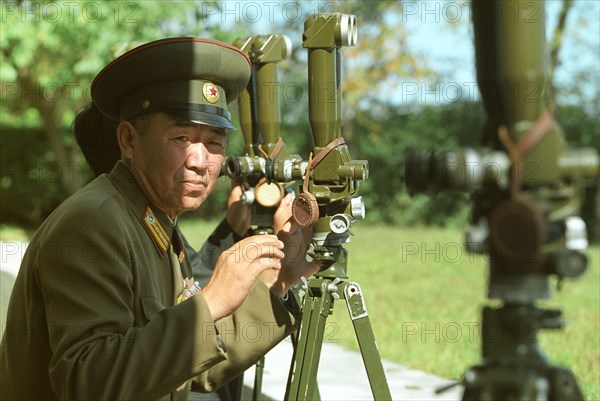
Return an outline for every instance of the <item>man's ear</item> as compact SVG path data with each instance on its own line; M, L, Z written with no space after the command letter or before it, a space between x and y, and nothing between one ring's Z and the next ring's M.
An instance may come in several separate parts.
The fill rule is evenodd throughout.
M133 150L135 146L137 133L135 128L130 121L121 121L117 127L116 133L119 146L121 154L121 158L126 162L131 160L133 156Z

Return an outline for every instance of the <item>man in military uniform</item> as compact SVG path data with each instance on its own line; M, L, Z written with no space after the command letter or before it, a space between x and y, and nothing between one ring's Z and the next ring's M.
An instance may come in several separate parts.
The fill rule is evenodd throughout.
M92 97L102 112L121 121L116 130L122 157L110 174L101 176L59 206L43 224L30 243L13 290L0 351L0 399L5 400L148 400L153 399L186 400L193 380L208 392L236 377L293 330L296 321L281 299L292 284L313 273L318 265L287 256L285 252L304 246L306 235L287 223L278 235L249 236L221 254L209 282L201 289L194 283L177 228L177 218L181 213L198 208L214 187L224 155L226 143L225 130L233 128L226 105L237 97L249 80L251 64L240 50L220 43L194 38L170 38L142 45L117 58L99 73L92 86Z
M226 249L249 234L251 223L251 207L241 201L242 193L242 187L232 180L232 187L228 199L226 216L211 234L200 251L196 251L189 243L184 235L180 235L183 241L186 256L190 262L194 278L204 286L212 273L217 257ZM74 136L88 164L96 176L103 174L109 174L114 166L120 159L120 150L116 136L116 132L119 121L107 117L91 102L75 116L73 127ZM287 198L279 204L281 208L285 208L292 199L293 194L288 194ZM284 209L278 215L284 214Z
M179 233L184 244L185 256L189 260L193 277L197 280L200 286L205 286L211 276L218 257L223 251L250 234L251 216L251 207L241 201L242 187L232 180L232 187L227 202L227 208L226 217L222 220L204 243L201 249L197 251L191 246L183 234ZM96 176L103 174L109 174L113 167L120 159L120 151L116 136L116 132L119 121L105 116L92 102L76 115L73 126L73 132L76 140L86 160ZM243 383L243 375L210 393L192 395L194 400L228 401L240 399ZM293 194L288 194L280 203L274 217L275 231L278 232L286 223L288 206L293 199Z

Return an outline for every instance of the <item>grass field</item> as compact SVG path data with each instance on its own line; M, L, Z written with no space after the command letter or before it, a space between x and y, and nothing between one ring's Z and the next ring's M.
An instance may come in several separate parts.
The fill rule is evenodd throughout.
M454 229L424 228L398 228L363 225L355 225L352 241L347 247L349 254L348 272L351 280L360 284L364 294L373 328L382 357L395 362L450 378L459 379L468 368L480 362L480 307L491 302L486 300L487 263L484 257L469 255L462 250L462 232ZM571 368L575 373L584 392L586 400L595 401L600 399L600 248L594 245L589 252L590 261L587 273L582 278L564 283L560 292L553 291L553 297L540 305L562 309L564 318L570 323L563 331L546 330L539 335L541 346L553 363ZM357 349L354 333L344 305L336 304L333 315L327 321L326 341L335 342L350 348ZM182 230L193 245L198 248L216 225L215 223L181 221ZM4 226L0 231L2 240L15 239L9 237L28 235Z

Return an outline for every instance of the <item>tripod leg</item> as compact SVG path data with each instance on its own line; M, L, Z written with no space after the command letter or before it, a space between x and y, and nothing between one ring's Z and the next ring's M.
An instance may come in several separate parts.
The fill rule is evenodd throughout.
M262 383L264 368L265 361L265 357L262 357L256 364L253 390L252 399L254 401L258 401L262 391Z
M222 391L230 393L228 395L222 394L220 399L230 399L233 401L240 401L242 400L244 384L243 373L236 378L227 385L227 389L222 389Z
M298 341L299 333L295 330L290 336L294 352L294 356L298 345ZM318 385L318 381L316 382L315 383L315 387L314 394L312 400L315 401L321 401L321 399ZM292 367L290 370L290 375L287 377L291 377L291 376ZM294 357L293 355L292 359L292 361Z
M373 332L360 286L355 283L346 283L344 287L344 294L359 346L371 388L372 393L375 400L392 400L391 395Z
M302 317L297 346L295 347L292 365L285 396L285 400L313 400L316 393L316 378L325 329L326 320L330 313L333 306L333 296L326 289L327 281L316 279L309 282L309 290L305 298Z

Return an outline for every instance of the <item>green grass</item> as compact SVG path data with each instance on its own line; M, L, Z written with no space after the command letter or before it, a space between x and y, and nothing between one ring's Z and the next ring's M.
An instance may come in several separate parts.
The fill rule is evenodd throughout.
M484 257L470 255L462 250L462 232L458 230L428 228L410 229L361 225L355 227L355 234L347 248L349 252L348 272L351 280L361 285L380 352L383 358L450 378L460 378L467 368L480 362L480 309L485 304L492 304L486 298L488 264ZM571 323L562 331L544 330L539 336L541 346L553 363L571 368L578 378L587 400L600 400L600 248L594 245L589 252L590 261L587 273L579 279L564 283L562 290L558 293L553 286L553 297L540 305L562 309L565 320ZM342 305L336 307L329 323L337 325L329 330L339 330L328 338L350 348L358 349L349 319Z
M486 298L487 263L484 257L470 255L463 251L461 244L463 236L461 230L432 228L400 228L363 225L355 225L352 242L346 246L349 252L348 272L350 279L361 285L380 352L383 358L414 368L451 378L459 379L468 368L480 362L480 307L490 303ZM539 336L541 346L553 363L568 367L574 371L587 400L600 400L600 248L594 245L588 253L590 260L588 270L583 277L565 283L561 291L553 291L553 297L541 305L563 309L564 319L571 323L562 331L545 330ZM343 304L337 303L327 324L325 341L335 342L353 349L358 349L351 323ZM182 220L182 230L192 245L198 248L216 226L216 222L197 222ZM7 241L11 235L27 236L27 233L11 227L1 226L0 237Z
M197 250L199 249L216 227L220 221L213 222L190 220L182 219L179 223L181 230L184 234L189 243Z

